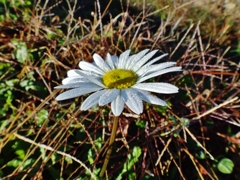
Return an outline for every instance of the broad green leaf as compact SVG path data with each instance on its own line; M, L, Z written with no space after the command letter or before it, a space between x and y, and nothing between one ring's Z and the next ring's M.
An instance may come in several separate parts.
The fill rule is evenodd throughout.
M25 63L28 57L28 53L27 46L25 42L19 42L18 40L14 39L11 40L11 41L15 47L15 54L17 61L23 64Z
M18 149L20 150L16 150L15 153L16 154L18 155L19 159L24 159L25 155L25 151L22 149Z
M218 170L224 174L231 174L233 170L234 164L232 160L227 158L223 158L218 164L217 166Z
M8 162L7 165L7 166L11 166L16 168L16 166L17 168L19 164L22 163L22 160L16 159L13 160Z

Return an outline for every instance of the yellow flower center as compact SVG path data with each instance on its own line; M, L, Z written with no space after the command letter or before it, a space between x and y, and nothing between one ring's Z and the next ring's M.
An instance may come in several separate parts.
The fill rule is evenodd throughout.
M110 71L109 71L104 75L102 80L104 85L111 89L113 88L122 89L128 88L135 84L137 80L137 74L136 74L130 70L119 69L115 69Z

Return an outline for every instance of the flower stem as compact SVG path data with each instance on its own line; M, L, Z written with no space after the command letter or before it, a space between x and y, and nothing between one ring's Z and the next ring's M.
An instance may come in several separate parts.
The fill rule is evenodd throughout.
M99 175L101 177L103 177L105 172L107 168L108 163L111 155L112 149L112 144L114 143L117 129L119 121L119 117L117 116L115 116L113 121L113 125L110 138L109 144L109 148L106 154L106 155L103 166Z

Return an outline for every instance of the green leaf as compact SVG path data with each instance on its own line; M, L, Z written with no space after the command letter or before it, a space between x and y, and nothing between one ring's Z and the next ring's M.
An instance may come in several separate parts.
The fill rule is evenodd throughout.
M122 175L127 172L128 172L128 177L130 180L132 176L132 172L131 174L130 171L136 162L138 162L138 160L142 152L140 147L135 146L133 149L132 153L128 154L128 162L125 162L124 165L122 172L120 173L116 179L116 180L120 180L122 179Z
M28 53L27 46L25 42L19 42L18 40L14 39L11 40L12 43L15 47L15 54L17 61L24 64L26 61L28 57Z
M9 124L9 120L1 120L0 123L0 132L4 132L3 131L7 126Z
M92 173L97 176L101 169L99 168L94 168ZM80 177L82 178L78 178L77 180L89 180L89 177ZM85 174L89 176L90 175L89 171L86 171ZM92 177L90 180L94 180Z
M33 83L35 82L28 79L24 79L26 80L22 80L20 83L20 86L25 88L26 91L32 90L36 90L36 85Z
M14 167L16 168L16 166L17 168L19 164L22 163L22 160L16 159L13 160L8 162L7 165L7 166Z
M18 149L20 150L16 150L15 153L16 154L18 155L19 159L24 159L25 155L25 151L22 149Z
M168 107L169 106L159 106L155 105L154 104L153 109L157 111L161 114L165 116L166 116L167 111ZM170 107L172 105L168 103L170 102L166 102Z
M136 121L136 126L140 127L141 128L145 128L146 126L146 121L142 120L138 121Z
M142 152L140 147L135 146L133 150L133 153L132 153L135 160L137 163L137 161L140 156Z
M73 164L73 160L69 157L65 156L67 157L64 158L67 163L69 164Z
M217 166L218 170L224 174L231 174L233 170L234 164L232 160L227 158L223 158L218 164Z
M57 162L58 158L56 153L53 153L51 156L52 165L53 164L55 164Z
M11 65L9 64L11 63L0 63L0 76L1 76L8 71L12 69Z
M32 165L37 161L35 159L32 158L26 159L26 162L25 160L20 168L22 170L26 168L31 167L31 165Z
M37 121L37 125L42 126L44 124L45 120L49 119L48 118L48 111L45 109L41 109L37 114L36 119Z
M94 162L93 153L93 149L89 149L88 154L88 160L90 164L93 164Z
M94 142L95 145L98 150L100 150L102 146L102 138L100 137L98 137Z
M5 81L6 85L7 85L8 89L13 88L15 85L16 84L19 82L19 79L13 79Z
M43 160L44 161L45 161L49 158L46 156L46 149L42 147L40 147L41 157Z

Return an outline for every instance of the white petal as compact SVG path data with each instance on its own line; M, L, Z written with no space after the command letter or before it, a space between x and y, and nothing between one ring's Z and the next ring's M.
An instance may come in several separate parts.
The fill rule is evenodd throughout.
M110 68L106 62L102 59L102 57L95 53L93 56L94 61L99 68L103 71L106 72L110 70Z
M147 91L153 92L166 94L177 93L178 91L178 87L175 86L171 84L167 83L138 83L140 84L136 84L131 87L134 88Z
M115 67L116 68L118 64L119 58L118 60L118 56L114 55L111 56L111 57Z
M143 75L150 73L148 72L158 71L172 66L176 64L176 62L167 62L158 64L154 65L151 65L144 68L140 68L142 69L136 72L138 75L139 76L145 76Z
M162 54L162 55L157 57L153 59L144 65L150 66L148 65L151 65L157 61L168 55L168 53L164 53L166 54Z
M127 50L120 55L118 63L117 68L120 69L124 68L130 53L130 50Z
M99 98L108 90L100 90L102 91L98 91L89 96L83 103L80 108L82 110L87 110L93 106L97 104L98 104Z
M157 97L152 95L148 92L143 90L136 89L139 93L140 98L143 100L152 104L164 106L168 106L166 102Z
M82 77L76 72L80 70L76 69L71 69L73 70L69 70L67 73L67 76L70 77Z
M87 79L86 78L82 78L78 76L79 77L69 77L62 80L62 83L63 85L72 83L83 82L91 82Z
M111 69L115 69L115 65L112 59L112 56L108 53L107 52L106 62L109 66Z
M99 105L102 106L103 106L111 102L120 94L120 90L118 89L110 89L108 90L100 97L99 101Z
M138 78L140 79L136 82L138 83L142 82L153 77L161 75L166 73L171 72L181 71L181 67L172 67L170 68L164 69L156 72L156 71L153 72L145 76Z
M67 74L69 78L70 77L77 77L81 78L82 77L83 78L83 76L80 75L78 72L81 72L87 75L90 75L95 77L99 77L100 75L95 73L95 72L90 71L86 71L77 69L72 69L74 70L69 70Z
M126 104L134 113L139 114L143 112L143 104L141 98L139 96L137 91L133 89L125 89L123 90L122 91L122 95L124 100Z
M118 95L114 101L112 101L111 105L111 109L113 113L115 116L119 116L122 112L124 108L124 101L121 95L122 94Z
M129 56L128 60L127 60L125 65L124 68L125 69L129 69L130 70L132 66L133 61L136 57L137 59L137 54L132 54L134 55Z
M167 53L165 54L164 54L160 56L153 59L147 63L139 69L137 70L140 71L142 70L140 69L146 69L144 68L148 67L157 61L168 55Z
M91 87L100 87L98 85L94 84L91 82L77 82L75 83L70 83L54 87L55 89L66 88L77 88L81 87L82 89L82 87L86 88Z
M154 56L158 50L155 50L151 52L146 55L141 59L138 60L140 61L133 63L136 65L134 65L132 70L135 72L145 64L148 60L152 58L152 56Z
M80 61L79 63L79 67L83 70L88 71L92 71L98 74L103 75L105 72L103 70L91 63L89 63L85 61Z
M130 56L127 62L127 65L124 67L127 69L132 69L142 61L141 57L142 59L142 57L144 58L146 57L143 57L149 50L150 49L146 49L139 52L140 53ZM150 56L149 60L151 58Z
M92 87L81 87L70 90L67 91L57 96L56 99L57 101L69 99L77 97L82 95L87 94L91 92L97 91L103 88L101 87L100 87L94 84L92 84Z
M87 75L80 71L78 71L76 72L82 76L82 77L86 78L93 83L98 85L99 86L103 87L104 88L108 88L104 85L103 85L100 79L92 77L92 76Z

